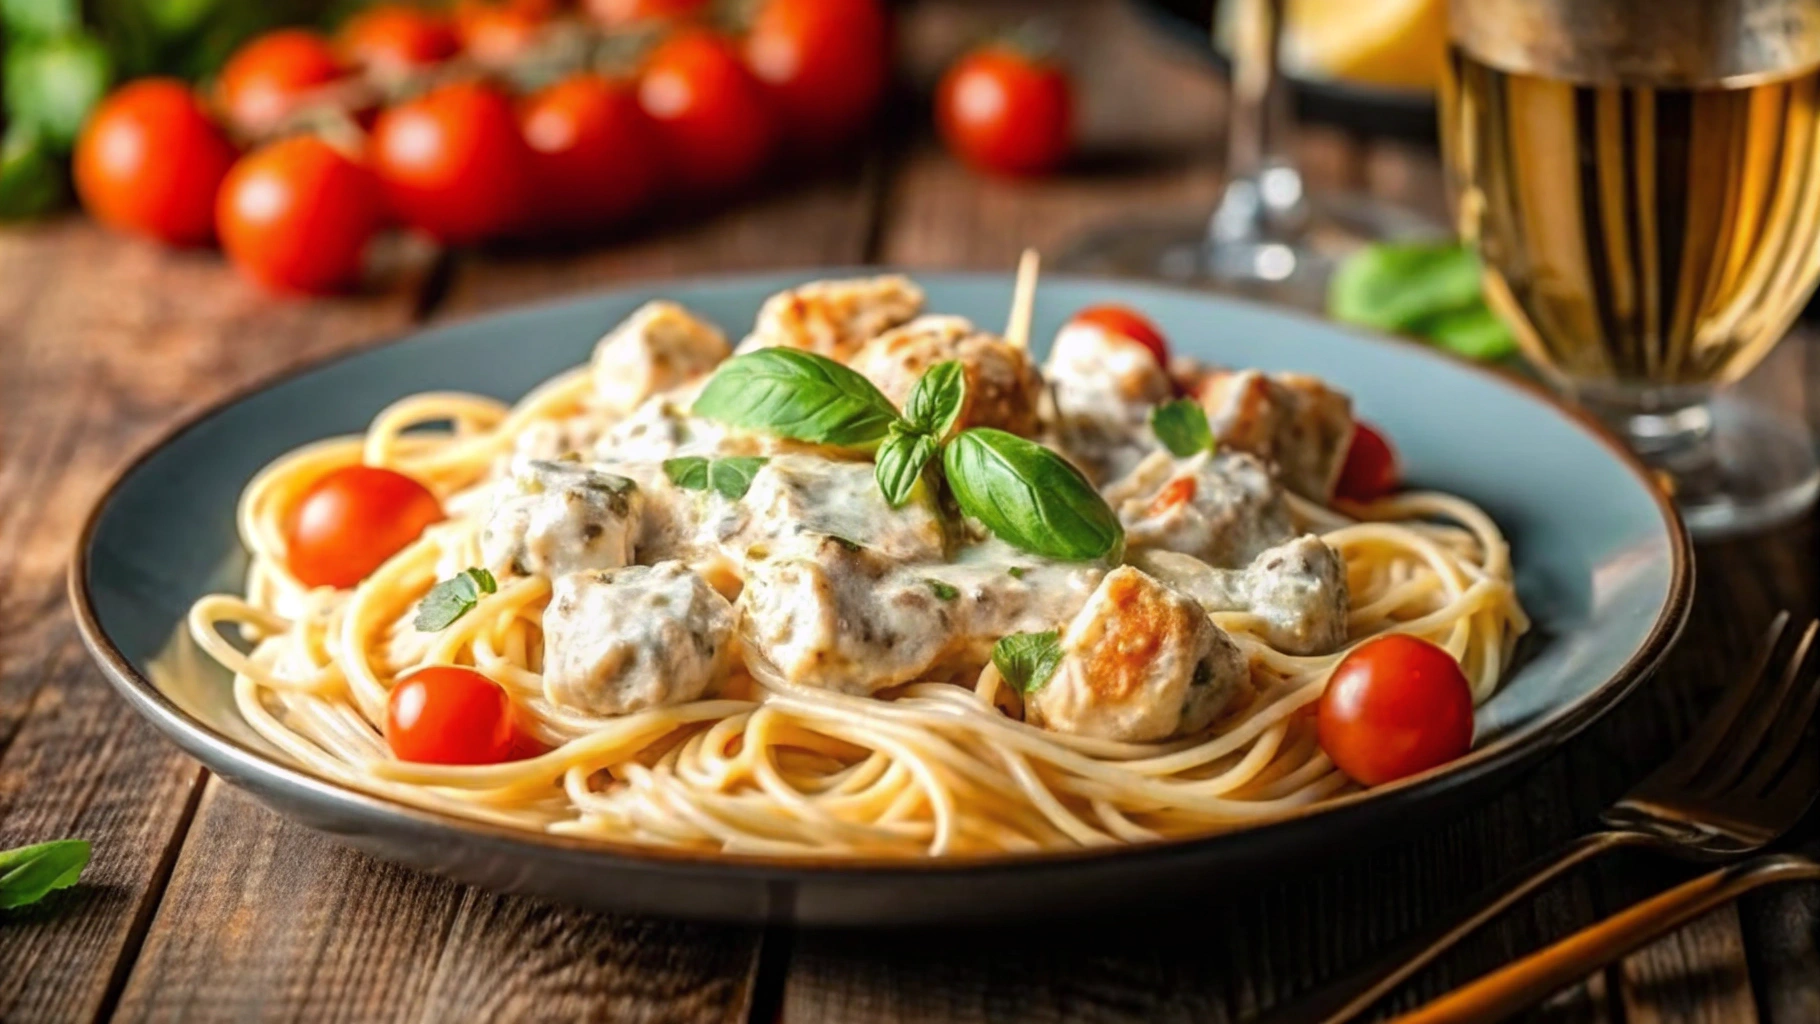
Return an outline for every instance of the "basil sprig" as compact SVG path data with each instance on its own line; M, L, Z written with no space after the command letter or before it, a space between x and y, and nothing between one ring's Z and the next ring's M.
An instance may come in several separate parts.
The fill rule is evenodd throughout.
M1328 299L1328 314L1336 320L1416 337L1466 358L1494 362L1514 357L1518 346L1512 330L1485 302L1482 263L1470 247L1451 242L1384 243L1365 247L1345 260L1332 277Z
M467 568L450 578L437 583L422 600L413 624L419 632L438 632L446 628L475 607L483 594L491 594L497 592L497 583L491 572L483 568Z
M1204 410L1197 402L1190 399L1175 399L1153 407L1150 416L1150 426L1160 442L1176 457L1185 458L1214 449L1216 442Z
M899 430L895 424L876 454L875 477L888 503L894 508L902 507L910 498L926 467L936 456L939 446L935 438L927 433Z
M1063 655L1056 630L1036 633L1016 633L1000 638L994 645L991 656L993 663L1003 678L1014 688L1027 695L1035 692L1047 684L1058 667Z
M1050 449L1007 432L989 428L974 428L961 433L943 450L943 465L948 484L963 512L981 521L997 536L1023 550L1061 560L1082 561L1116 557L1123 541L1123 530L1116 515L1077 468Z
M891 402L864 376L837 362L811 353L784 347L769 347L736 357L721 366L693 403L691 413L704 418L806 442L866 449L884 440L890 426L900 418Z
M959 361L952 360L932 365L917 381L906 403L904 417L913 430L941 439L949 433L964 408L967 391L967 385L964 367Z
M689 490L718 492L730 500L738 500L747 493L756 474L769 460L759 456L738 456L713 459L697 456L690 456L664 460L662 467L667 477L678 487Z
M68 839L37 844L0 852L0 910L20 907L35 903L51 892L73 885L90 859L92 849L89 840Z

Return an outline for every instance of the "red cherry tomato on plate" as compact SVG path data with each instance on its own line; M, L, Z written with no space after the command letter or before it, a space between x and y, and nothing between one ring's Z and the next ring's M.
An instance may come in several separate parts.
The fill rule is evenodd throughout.
M355 465L334 470L313 483L290 511L285 523L287 562L293 576L308 586L352 587L417 538L430 525L444 518L443 510L433 493L411 477L383 468Z
M1419 773L1463 756L1470 748L1473 731L1473 706L1469 683L1456 660L1445 650L1429 642L1403 634L1388 634L1360 644L1336 666L1316 710L1319 744L1343 773L1365 786L1377 786Z
M720 195L756 179L772 153L776 128L763 89L743 64L730 40L703 29L687 29L671 37L649 55L639 82L639 104L657 125L669 170L688 192Z
M620 28L641 22L659 20L680 20L698 16L708 5L711 0L586 0L585 9L594 21L609 28Z
M341 54L348 62L385 76L396 76L406 71L446 60L460 49L460 41L451 22L437 13L417 7L383 4L363 10L348 20L338 33L337 42Z
M516 725L512 699L497 683L476 670L454 666L428 666L400 678L389 695L384 735L395 756L409 762L460 765L492 764L518 759L534 752Z
M1364 422L1357 422L1335 491L1337 496L1361 502L1369 502L1396 492L1400 485L1400 472L1395 451L1381 433Z
M213 237L216 192L237 157L235 149L186 85L173 79L144 79L130 83L103 100L88 120L75 146L73 168L76 188L86 209L101 222L120 231L151 237L176 246L206 244Z
M306 94L342 76L347 72L328 41L319 34L305 29L285 29L258 36L237 50L222 69L218 83L219 97L230 121L247 132L264 132L276 126Z
M1169 347L1164 336L1149 319L1127 307L1112 305L1085 308L1074 315L1073 321L1093 325L1112 335L1136 342L1151 352L1160 367L1168 367L1170 358Z
M820 147L848 138L864 127L878 107L889 78L891 63L888 14L880 0L767 0L757 11L743 43L746 64L767 89L784 133L794 140Z
M586 72L567 78L529 97L520 108L521 130L531 153L540 226L562 231L597 229L628 218L655 195L661 182L662 164L655 129L639 105L633 87Z
M516 226L531 202L531 162L511 102L498 90L475 81L443 85L415 99L383 111L375 124L369 150L394 214L448 244L468 244L496 236Z
M977 170L1006 175L1036 175L1054 170L1066 159L1073 143L1073 95L1069 77L1059 65L1035 59L1007 46L991 46L969 53L948 70L939 84L936 103L937 128L950 150Z
M345 288L359 281L367 245L383 224L383 200L377 180L364 165L348 157L318 137L305 135L277 141L243 158L228 175L218 197L217 228L224 249L235 265L265 286L279 291L326 292Z

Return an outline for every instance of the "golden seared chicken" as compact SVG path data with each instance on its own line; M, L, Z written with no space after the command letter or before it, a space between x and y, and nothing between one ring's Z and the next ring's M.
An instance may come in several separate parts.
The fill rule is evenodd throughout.
M981 331L965 318L950 316L924 316L887 332L867 343L851 360L851 367L869 379L900 409L905 406L918 379L933 365L958 360L966 373L966 396L955 428L992 427L1027 437L1036 434L1044 381L1024 349L990 333Z
M1262 551L1242 569L1217 569L1175 553L1151 552L1138 555L1138 562L1161 574L1211 612L1243 612L1260 620L1262 637L1275 648L1296 655L1322 655L1338 650L1347 642L1350 601L1345 564L1339 552L1313 535L1304 535Z
M1198 394L1219 445L1252 453L1276 466L1280 480L1293 492L1320 503L1328 501L1342 469L1354 429L1350 398L1311 376L1292 373L1266 374L1256 370L1212 372L1200 382Z
M753 331L738 346L739 353L776 346L798 348L845 363L862 345L881 334L914 318L923 309L924 293L913 281L901 276L887 275L870 278L816 281L773 295L760 309Z
M1295 535L1282 490L1263 461L1245 452L1204 452L1183 460L1160 449L1146 458L1135 470L1103 492L1126 529L1127 546L1132 549L1155 548L1188 554L1213 566L1235 568L1248 564L1258 553Z
M590 364L595 397L603 410L624 415L651 397L710 374L731 352L727 341L721 330L673 302L655 300L643 305L598 343Z

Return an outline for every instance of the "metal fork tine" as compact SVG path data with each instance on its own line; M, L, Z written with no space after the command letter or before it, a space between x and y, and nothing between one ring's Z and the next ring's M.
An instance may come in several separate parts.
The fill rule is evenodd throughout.
M1812 620L1804 631L1786 671L1787 678L1802 680L1794 689L1798 704L1793 713L1781 715L1769 740L1769 746L1748 779L1738 788L1747 798L1764 795L1783 772L1796 751L1811 755L1815 753L1813 744L1808 737L1810 725L1820 701L1820 669L1804 672L1820 627L1820 620Z
M1747 674L1729 688L1719 705L1714 708L1691 740L1651 778L1684 786L1702 770L1721 747L1741 713L1760 687L1790 618L1788 611L1784 610L1776 615L1768 629L1758 657Z
M1714 764L1710 764L1695 778L1695 784L1714 791L1729 790L1741 780L1762 751L1767 736L1783 712L1801 662L1805 659L1808 640L1805 631L1797 641L1792 656L1786 661L1776 663L1776 668L1767 670L1765 680L1756 687L1757 693L1746 712L1728 733L1722 755Z

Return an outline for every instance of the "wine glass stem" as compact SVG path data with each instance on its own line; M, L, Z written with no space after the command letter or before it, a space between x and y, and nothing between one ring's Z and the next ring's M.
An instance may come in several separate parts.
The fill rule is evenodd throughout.
M1279 65L1286 0L1229 0L1240 5L1234 27L1232 108L1229 124L1227 164L1228 182L1209 224L1210 244L1289 242L1298 238L1308 216L1301 175L1286 150L1289 116L1286 87Z

